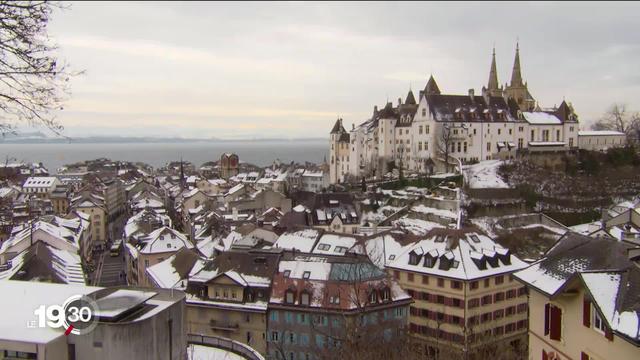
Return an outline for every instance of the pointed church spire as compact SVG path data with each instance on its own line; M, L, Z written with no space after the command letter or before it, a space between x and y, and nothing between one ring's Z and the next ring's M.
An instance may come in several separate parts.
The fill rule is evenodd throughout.
M493 50L492 59L489 78L488 83L488 89L491 93L492 96L496 96L498 95L493 94L499 90L499 86L497 74L497 70L495 52L495 47L494 45Z
M517 42L516 47L516 51L513 68L512 73L510 86L512 87L517 86L523 86L521 71L520 59L519 52L519 42Z

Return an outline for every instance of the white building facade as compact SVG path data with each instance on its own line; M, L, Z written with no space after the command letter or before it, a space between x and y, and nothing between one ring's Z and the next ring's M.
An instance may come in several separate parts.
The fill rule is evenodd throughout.
M330 146L330 183L344 182L350 179L384 175L394 167L413 172L431 172L435 163L444 171L445 154L450 164L455 165L458 159L464 163L500 158L515 158L517 151L543 151L550 148L567 150L578 149L578 119L571 105L563 100L560 106L545 109L538 107L521 77L519 52L517 48L511 83L498 88L494 53L488 85L478 97L472 88L466 95L443 95L432 75L424 88L419 93L417 102L411 89L404 102L398 98L398 104L387 103L381 110L375 107L371 118L348 132L343 128L341 118L336 123L331 133Z

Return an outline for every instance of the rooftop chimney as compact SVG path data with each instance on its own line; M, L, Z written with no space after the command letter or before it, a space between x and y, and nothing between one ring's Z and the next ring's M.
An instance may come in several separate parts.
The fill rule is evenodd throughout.
M402 99L400 98L398 98L398 106L402 105Z
M232 217L233 221L237 221L238 219L238 209L235 207L233 207L232 210Z
M474 95L475 97L474 90L475 89L469 89L468 92L470 99L473 103L474 100Z

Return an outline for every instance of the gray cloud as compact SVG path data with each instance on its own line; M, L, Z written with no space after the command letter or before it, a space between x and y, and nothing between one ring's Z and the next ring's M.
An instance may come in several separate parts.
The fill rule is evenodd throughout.
M88 70L86 75L73 81L73 98L59 117L72 134L117 133L134 123L135 127L127 131L140 135L168 133L172 135L234 137L251 136L280 137L325 136L338 114L348 123L364 121L375 105L404 96L410 86L421 89L432 72L444 92L465 94L468 88L480 89L487 81L491 49L495 42L500 82L509 80L516 38L520 38L523 72L532 93L543 106L552 106L565 98L573 103L584 122L595 119L614 101L625 102L633 109L640 109L636 94L640 88L636 60L640 54L640 42L635 31L639 3L242 3L113 3L74 3L69 11L56 13L50 31L61 45L61 54L77 68Z

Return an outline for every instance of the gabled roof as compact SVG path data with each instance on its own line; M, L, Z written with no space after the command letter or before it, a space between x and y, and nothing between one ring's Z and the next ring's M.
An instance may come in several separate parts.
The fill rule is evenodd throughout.
M190 272L199 258L198 254L194 250L187 248L183 248L167 259L146 269L146 272L157 286L163 288L182 288L187 287L180 284L181 280L187 279Z
M514 274L521 281L550 297L556 296L571 279L583 272L598 271L620 271L634 265L627 258L627 251L635 246L628 243L605 237L591 237L572 232L567 232L545 254L543 258L525 269Z
M635 266L631 266L624 271L614 272L586 272L580 274L580 278L592 302L612 330L619 335L626 338L640 346L640 270Z
M86 276L82 267L80 256L74 253L64 250L57 249L43 242L38 241L11 260L11 269L0 272L0 279L12 280L33 281L50 282L68 284L79 284L84 285Z
M254 251L240 251L230 250L220 254L213 259L204 261L200 268L195 268L190 275L190 281L206 283L224 274L228 276L244 286L257 287L269 287L273 276L277 268L278 261L280 254L276 252Z
M143 245L139 252L143 254L148 253L155 253L176 252L184 247L193 248L193 244L188 240L185 235L177 231L166 226L164 226L155 230L144 237L140 238L140 241Z

